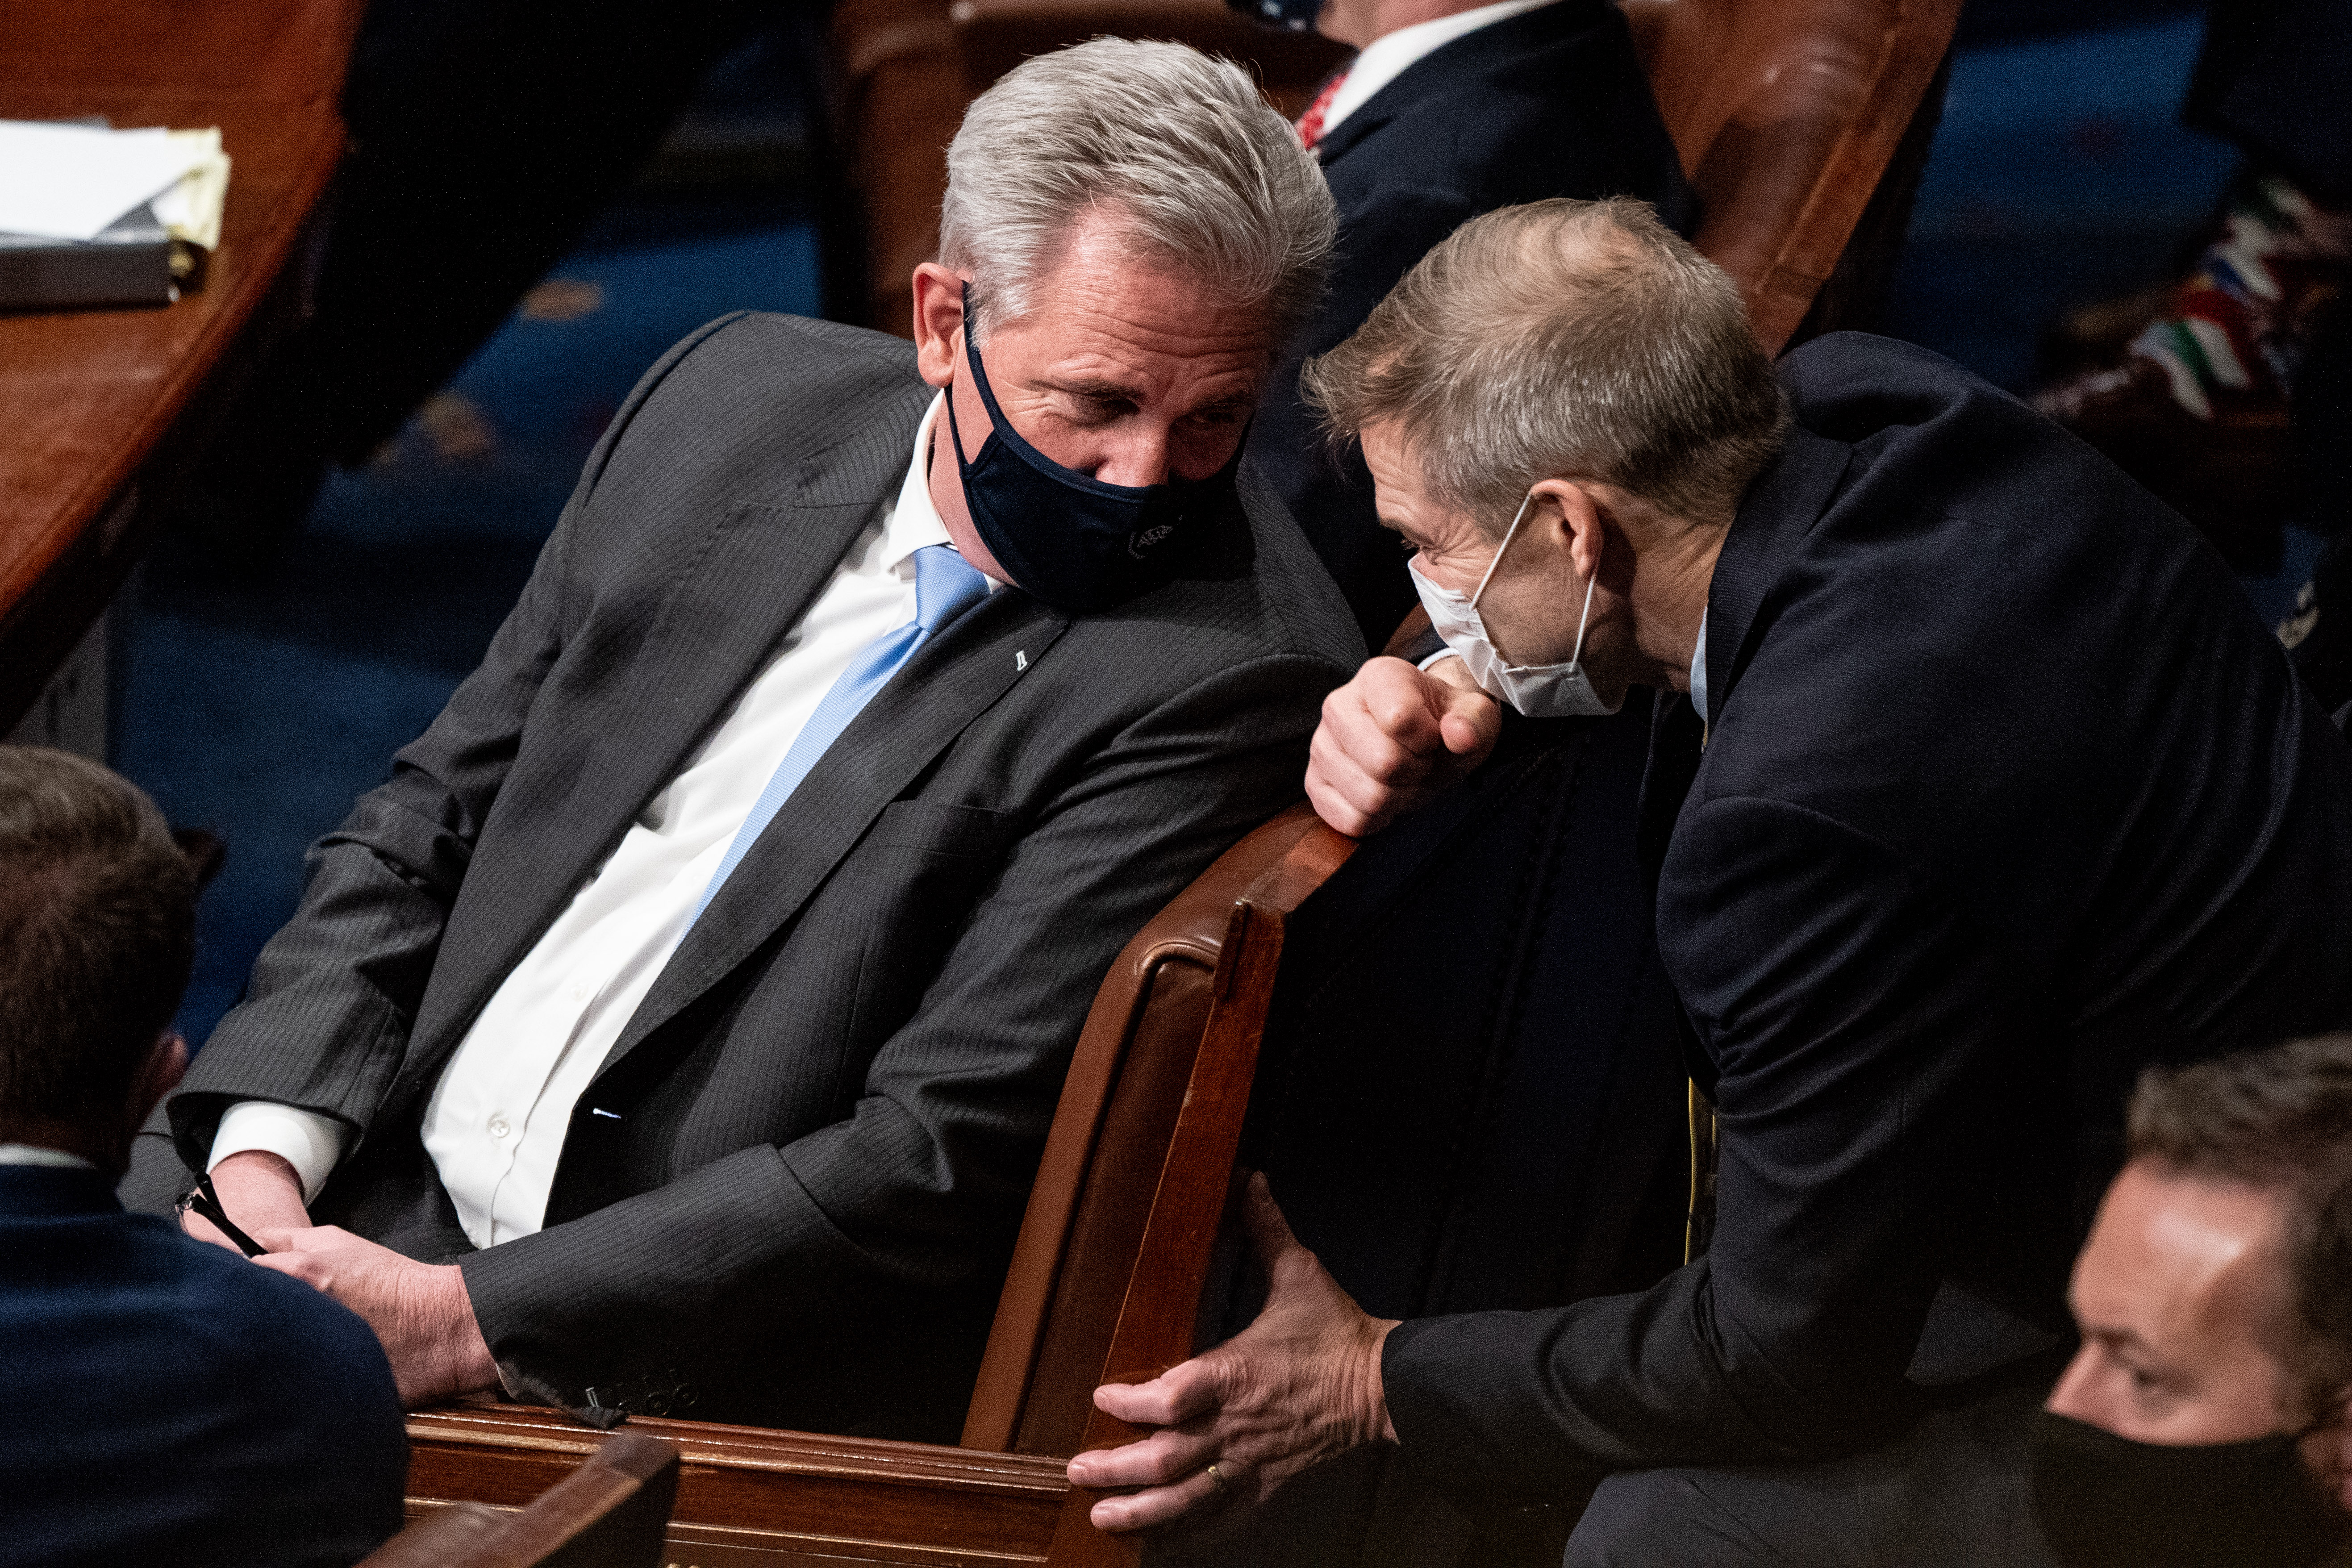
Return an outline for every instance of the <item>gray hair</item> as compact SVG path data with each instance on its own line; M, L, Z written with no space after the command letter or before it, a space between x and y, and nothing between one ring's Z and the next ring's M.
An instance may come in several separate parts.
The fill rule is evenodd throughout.
M974 310L992 320L1022 316L1034 305L1033 287L1051 268L1073 221L1098 205L1124 208L1129 237L1141 255L1179 266L1237 305L1265 310L1277 334L1286 334L1319 294L1336 227L1336 207L1318 164L1242 68L1181 45L1104 37L1030 59L1003 78L971 105L948 151L949 182L940 214L941 260L971 276Z
M1666 227L1645 203L1616 197L1598 202L1551 200L1501 209L1472 221L1428 253L1346 342L1306 365L1301 390L1337 437L1395 419L1424 483L1437 500L1469 513L1489 537L1499 536L1531 485L1546 478L1579 478L1620 487L1688 521L1726 515L1782 443L1790 416L1732 279Z

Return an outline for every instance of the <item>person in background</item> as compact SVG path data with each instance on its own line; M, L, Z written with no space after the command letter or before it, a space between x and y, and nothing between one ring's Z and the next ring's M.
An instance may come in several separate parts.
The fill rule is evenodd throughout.
M2280 635L2325 709L2352 704L2352 7L2337 0L2215 0L2182 113L2189 126L2232 142L2245 156L2191 268L2170 286L2077 312L2052 334L2049 346L2074 363L2034 395L2036 406L2098 447L2195 524L2241 569L2273 570L2281 553L2283 521L2292 519L2327 541Z
M1369 648L1383 647L1415 602L1393 538L1378 525L1371 482L1359 453L1332 447L1298 387L1304 360L1338 346L1428 250L1469 218L1498 207L1549 197L1635 196L1650 202L1677 232L1690 233L1697 209L1620 11L1606 0L1228 0L1236 11L1278 26L1308 26L1361 51L1330 79L1297 124L1301 141L1320 162L1339 208L1339 225L1329 291L1267 385L1249 447L1354 609Z
M186 1047L169 1026L193 961L194 879L160 813L134 786L95 763L60 752L0 745L0 1403L11 1415L0 1437L0 1564L62 1568L144 1562L223 1568L345 1568L400 1528L406 1453L402 1415L384 1352L359 1317L307 1287L184 1237L166 1219L126 1214L112 1194L140 1123L183 1073Z
M2106 1194L2072 1280L2071 1301L2082 1344L2051 1395L2033 1442L2036 1500L2046 1536L2067 1568L2312 1568L2352 1560L2352 1035L2336 1034L2144 1075L2128 1109L2128 1162Z
M788 19L803 37L822 31L824 0L678 0L656 9L620 0L590 0L552 12L524 0L371 0L352 44L339 105L351 134L313 257L309 305L234 400L196 469L176 525L224 565L247 574L265 571L305 520L331 464L356 469L498 330L528 289L561 259L659 144L712 64L760 26Z

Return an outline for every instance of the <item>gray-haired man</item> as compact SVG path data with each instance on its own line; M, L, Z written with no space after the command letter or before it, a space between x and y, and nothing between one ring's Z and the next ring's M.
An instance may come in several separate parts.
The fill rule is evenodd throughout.
M158 1204L210 1165L229 1216L377 1327L411 1403L498 1384L541 1399L825 1429L951 1436L1068 1054L1104 967L1130 932L1231 841L1292 795L1319 700L1360 655L1347 613L1287 518L1234 464L1245 422L1286 331L1318 285L1334 217L1314 164L1241 71L1180 47L1103 40L1026 64L975 103L952 147L941 260L916 275L918 343L783 317L730 317L698 332L650 372L600 446L515 613L444 713L314 853L306 900L151 1134L134 1184Z
M1106 1528L1142 1528L1275 1486L1328 1452L1386 1439L1433 1485L1510 1506L1591 1500L1566 1549L1570 1568L2046 1564L2026 1495L2031 1417L2066 1350L2063 1289L2084 1195L2114 1171L2125 1092L2137 1070L2352 1022L2352 760L2223 565L2173 513L2056 427L1948 362L1891 340L1834 333L1767 363L1728 279L1633 203L1541 203L1486 215L1455 231L1308 380L1337 427L1357 435L1450 658L1373 660L1328 704L1307 788L1327 822L1372 832L1492 745L1498 701L1528 714L1611 711L1638 685L1658 697L1636 848L1653 882L1658 958L1690 1025L1685 1058L1720 1127L1703 1254L1644 1290L1553 1309L1378 1321L1355 1309L1262 1198L1250 1212L1275 1280L1265 1312L1236 1339L1146 1384L1097 1391L1106 1411L1163 1431L1071 1464L1081 1486L1151 1488L1093 1505Z

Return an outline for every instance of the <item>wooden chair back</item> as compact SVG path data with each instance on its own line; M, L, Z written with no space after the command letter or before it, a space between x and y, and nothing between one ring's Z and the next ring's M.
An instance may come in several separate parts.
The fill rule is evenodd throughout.
M516 1513L508 1514L479 1501L459 1501L425 1516L363 1561L361 1568L652 1568L660 1562L680 1466L677 1445L643 1433L614 1432L566 1476Z
M1288 915L1351 853L1355 844L1324 828L1303 802L1246 837L1150 922L1121 953L1098 993L1065 1082L970 1408L961 1446L995 1451L1070 1455L1086 1446L1092 1392L1107 1376L1151 1375L1188 1355L1208 1247L1222 1214Z
M1757 334L1770 354L1786 346L1829 281L1921 107L1950 43L1961 0L1621 0L1665 124L1702 203L1703 218L1694 243L1740 283Z
M677 1560L785 1564L822 1557L869 1563L1051 1563L1058 1568L1134 1561L1134 1543L1097 1533L1085 1519L1093 1498L1069 1488L1062 1460L1081 1447L1122 1440L1125 1430L1093 1410L1091 1393L1100 1382L1148 1376L1190 1355L1213 1247L1226 1204L1288 917L1355 849L1300 805L1267 822L1229 850L1132 940L1103 983L1076 1047L1003 1293L959 1447L829 1436L695 1422L635 1418L609 1438L548 1410L464 1405L412 1417L411 1511L422 1515L464 1500L511 1507L543 1488L570 1458L637 1432L671 1438L686 1462L667 1536Z

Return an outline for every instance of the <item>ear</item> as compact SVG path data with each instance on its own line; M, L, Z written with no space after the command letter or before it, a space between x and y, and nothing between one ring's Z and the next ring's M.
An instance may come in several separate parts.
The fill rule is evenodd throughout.
M1604 552L1604 510L1591 490L1575 479L1553 479L1540 481L1531 488L1535 500L1526 528L1545 530L1556 535L1549 542L1567 554L1580 578L1588 581L1597 577Z
M928 262L917 266L912 278L914 333L918 350L918 369L924 382L937 389L950 386L961 350L961 331L964 323L963 277L939 263Z

